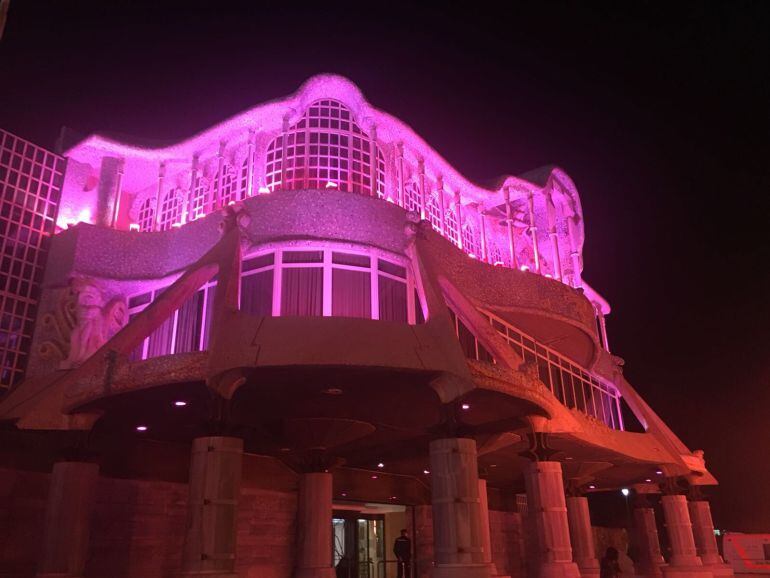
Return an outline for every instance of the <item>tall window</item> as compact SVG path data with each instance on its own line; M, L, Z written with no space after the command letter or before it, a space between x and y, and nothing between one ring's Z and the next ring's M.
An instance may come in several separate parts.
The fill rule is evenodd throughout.
M234 169L230 165L226 164L222 167L222 171L218 178L220 199L220 206L224 207L237 200L237 186Z
M243 162L241 166L240 178L239 183L239 199L241 200L247 198L248 193L249 189L249 158L247 157ZM252 194L254 192L252 188Z
M426 208L427 217L435 231L441 232L441 213L438 195L434 193L429 197Z
M155 212L154 208L155 200L154 198L148 198L141 204L138 215L138 224L141 231L153 231Z
M172 189L164 195L161 205L159 220L159 230L166 230L172 227L173 224L180 222L182 207L182 192L178 189Z
M215 287L215 283L208 283L194 294L174 312L132 352L129 359L136 360L145 359L177 353L183 353L202 350L206 348ZM134 318L160 296L167 287L129 297L129 318Z
M408 182L404 188L404 193L403 208L409 211L413 211L420 212L421 208L421 198L419 188L415 182Z
M481 258L481 249L479 236L476 233L475 228L470 220L466 220L462 230L463 250L467 253L477 258Z
M209 181L206 177L200 176L194 180L194 185L192 193L190 213L189 220L192 221L202 217L206 214L208 207Z
M385 168L384 157L369 137L356 123L350 110L338 101L326 99L312 103L301 119L284 134L273 140L268 147L266 163L266 186L272 190L334 187L340 190L384 197ZM372 182L373 166L375 182Z
M459 245L459 234L458 221L455 207L451 207L448 211L445 212L445 237L449 239L454 245Z

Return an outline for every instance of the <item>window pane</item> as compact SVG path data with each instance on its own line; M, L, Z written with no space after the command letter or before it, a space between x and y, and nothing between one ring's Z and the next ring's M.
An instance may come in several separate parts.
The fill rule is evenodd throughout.
M414 294L415 320L416 324L421 324L425 322L425 319L421 302L417 291L415 288ZM380 318L382 318L382 304L380 304ZM382 295L382 285L380 288L380 295Z
M406 279L406 268L402 266L391 263L380 259L378 262L378 267L380 271L402 278Z
M173 313L168 319L149 336L148 358L156 357L170 354L174 319Z
M335 252L332 256L332 262L337 264L365 267L370 267L370 259L368 256Z
M323 262L323 251L283 251L283 263L318 263Z
M408 319L407 288L405 283L379 275L378 277L379 293L379 320L407 323ZM421 317L422 310L418 300L415 305L417 311L419 309L418 318Z
M459 318L458 321L458 337L462 348L466 357L473 359L477 359L475 344L476 340L474 336Z
M371 318L371 276L369 271L356 271L340 269L333 269L332 274L332 316Z
M179 353L195 351L199 350L200 344L200 336L202 328L203 300L204 291L198 291L180 307L177 322L177 333L175 343L175 352Z
M322 268L287 268L283 270L282 279L281 316L322 316L323 282Z
M272 268L258 273L241 277L241 303L240 307L241 311L252 315L263 316L272 316L273 288L273 280L274 272Z
M245 260L242 264L242 271L245 272L263 268L274 264L274 253L269 253L267 254Z
M204 350L208 349L209 342L211 337L211 333L213 318L214 304L216 292L216 286L211 286L206 291L206 307L204 331L203 344Z

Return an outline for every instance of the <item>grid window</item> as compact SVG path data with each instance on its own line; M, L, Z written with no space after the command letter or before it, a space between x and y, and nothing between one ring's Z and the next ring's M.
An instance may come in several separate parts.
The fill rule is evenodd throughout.
M224 207L236 202L238 196L237 181L236 183L235 171L231 165L224 165L221 173L218 178L217 182L219 182L220 206Z
M481 258L481 251L480 240L475 228L470 221L466 221L462 230L462 241L463 239L462 247L465 252L477 258Z
M0 388L9 388L20 382L23 378L30 347L41 280L50 238L54 231L66 161L61 157L0 129Z
M429 198L427 203L426 210L427 216L434 230L441 233L441 213L438 196L437 194L432 194Z
M444 236L454 244L459 246L459 231L457 215L454 207L451 207L445 214L445 234Z
M245 158L241 166L241 170L239 183L239 187L238 200L246 199L249 191L249 159ZM254 192L252 187L252 194Z
M419 188L415 182L408 182L404 188L404 208L408 211L414 211L419 213L421 210L421 198Z
M183 195L182 191L178 189L174 189L169 191L164 195L160 210L159 225L158 229L162 231L169 229L175 224L180 223L181 215L182 211ZM140 218L141 220L141 211Z
M138 223L140 231L144 232L153 230L155 214L154 206L155 202L155 198L146 198L140 207L138 215Z
M202 217L206 214L209 195L209 181L206 177L200 176L195 181L195 185L193 188L190 211L190 221L192 221Z
M311 104L301 119L284 134L277 137L268 146L266 162L266 185L271 190L316 189L331 188L368 195L373 193L380 198L385 197L385 163L382 154L357 124L348 108L336 100L322 100ZM373 163L375 183L372 182Z

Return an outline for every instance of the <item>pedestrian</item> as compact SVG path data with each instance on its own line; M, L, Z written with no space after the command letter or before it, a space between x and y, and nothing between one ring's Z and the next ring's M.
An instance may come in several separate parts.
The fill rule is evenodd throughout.
M613 547L608 547L603 558L602 558L600 566L600 578L618 578L621 573L619 562L619 553L617 549Z
M411 541L408 536L408 531L405 529L401 529L399 538L398 536L394 542L393 551L397 560L397 578L411 578L411 552L412 548Z

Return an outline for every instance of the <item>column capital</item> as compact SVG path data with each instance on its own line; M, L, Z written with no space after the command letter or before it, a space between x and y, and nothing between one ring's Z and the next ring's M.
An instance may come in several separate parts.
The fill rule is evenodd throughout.
M527 458L534 462L551 461L553 456L558 453L558 450L552 449L549 445L549 434L542 431L533 431L526 434L529 442L529 447L525 450L519 453L520 456Z

